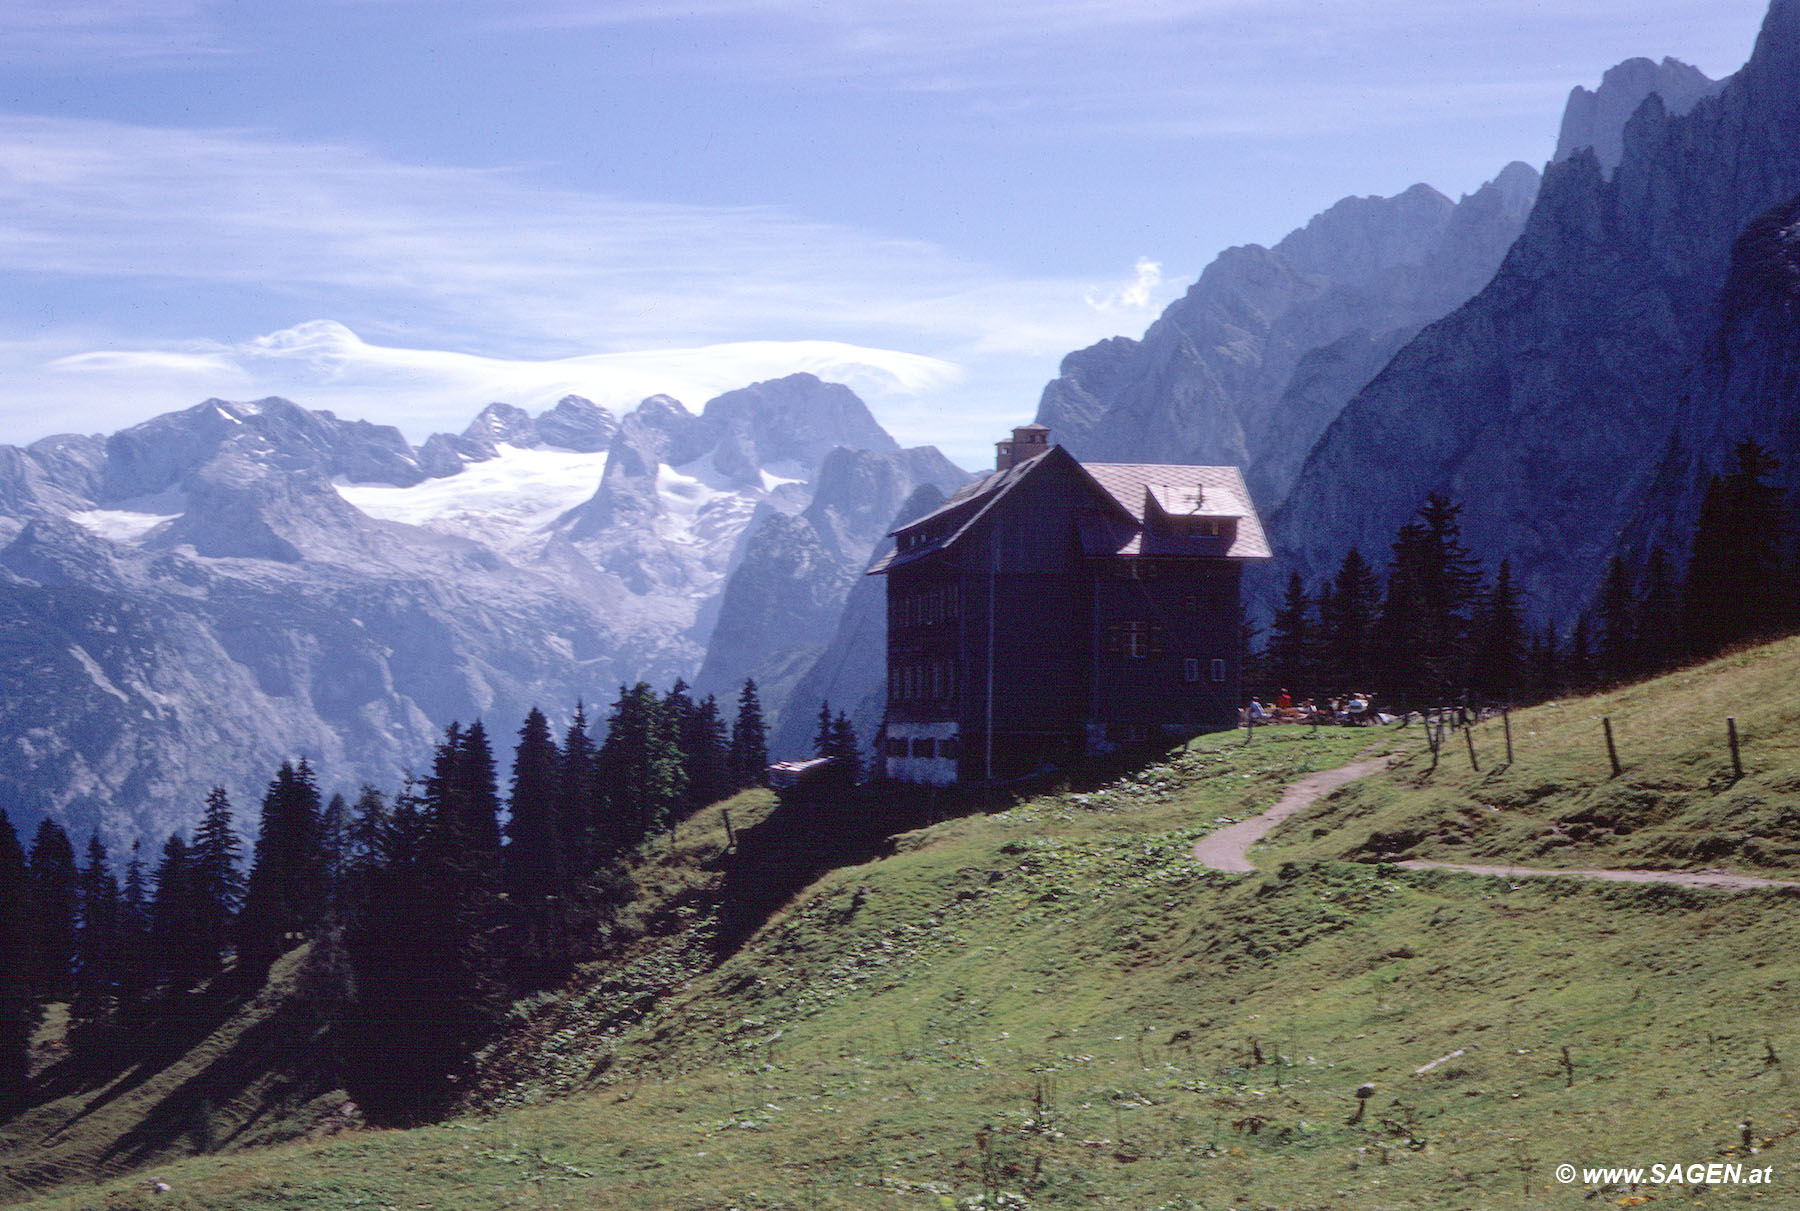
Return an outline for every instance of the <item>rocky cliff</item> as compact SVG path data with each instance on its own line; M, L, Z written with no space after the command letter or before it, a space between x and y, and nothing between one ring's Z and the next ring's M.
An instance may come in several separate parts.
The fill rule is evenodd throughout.
M1535 170L1515 163L1480 190L1456 203L1422 184L1391 198L1345 198L1272 248L1251 245L1226 250L1139 340L1114 338L1065 357L1059 378L1045 388L1036 418L1078 457L1092 460L1227 463L1243 466L1254 497L1265 510L1284 497L1307 450L1346 402L1405 340L1482 289L1521 229L1539 183Z
M1794 399L1780 400L1780 346L1792 338L1783 313L1743 288L1752 276L1780 275L1778 257L1728 290L1734 255L1753 220L1779 231L1778 208L1800 193L1800 1L1776 0L1746 67L1682 114L1650 94L1622 129L1620 164L1609 177L1593 151L1579 151L1551 167L1527 227L1486 290L1408 344L1335 420L1307 458L1293 490L1272 519L1271 536L1284 565L1315 581L1353 544L1378 553L1430 490L1461 500L1466 541L1492 562L1508 557L1537 607L1564 621L1586 604L1607 559L1630 528L1646 533L1643 513L1666 514L1669 502L1652 498L1671 444L1725 446L1748 424L1779 433Z

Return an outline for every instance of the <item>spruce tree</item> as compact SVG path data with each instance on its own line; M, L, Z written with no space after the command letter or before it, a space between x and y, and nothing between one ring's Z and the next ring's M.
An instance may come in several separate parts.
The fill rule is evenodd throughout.
M73 1012L91 1020L106 1018L116 1009L120 978L121 950L119 933L120 919L120 890L106 848L95 832L87 845L86 863L79 872L79 927L77 937L77 966Z
M323 862L319 844L320 804L310 767L303 761L297 765L285 761L264 796L260 823L240 916L241 953L251 971L262 971L302 935L315 928L324 915Z
M839 762L845 778L850 784L860 780L863 767L859 741L853 725L845 713L840 710L832 722L830 738L826 754Z
M766 729L756 685L753 679L746 679L738 700L738 708L732 731L729 758L730 775L735 789L764 785L768 762Z
M1639 666L1644 671L1657 671L1671 667L1681 653L1681 589L1672 565L1665 551L1658 545L1652 548L1647 557L1636 595L1636 633L1639 646Z
M613 854L630 848L670 825L687 793L676 723L666 704L647 683L640 682L629 689L623 689L608 721L608 732L599 752L600 779L608 826L602 833Z
M833 719L828 700L821 700L813 745L814 757L826 757L832 755Z
M1385 683L1374 660L1375 627L1381 600L1381 580L1354 546L1346 555L1332 581L1329 597L1320 598L1321 675L1327 683L1325 689L1346 691L1374 688Z
M490 830L497 841L493 762L484 731L477 724L466 731L452 723L438 748L420 799L407 792L396 798L386 838L386 860L370 873L367 907L344 933L344 950L354 978L357 999L341 1033L352 1093L378 1122L414 1122L438 1112L445 1100L451 1078L499 1021L507 995L497 943L499 923L499 853L485 843Z
M1781 464L1757 442L1746 439L1735 448L1736 469L1725 477L1714 476L1705 493L1684 581L1683 634L1690 653L1708 655L1730 644L1771 633L1788 607L1779 597L1786 576L1780 551L1783 534L1779 489L1766 480Z
M696 705L683 722L680 740L688 789L688 798L693 807L703 807L728 797L732 791L727 767L728 755L727 731L713 696L709 695Z
M204 967L207 972L219 970L232 937L236 916L243 901L245 879L239 867L243 845L233 826L233 814L225 789L215 786L207 795L204 811L191 851L193 874L193 911L200 952L205 958Z
M1312 663L1313 637L1311 621L1312 602L1298 573L1290 574L1283 601L1273 614L1265 655L1265 670L1271 688L1288 690L1297 697L1305 695L1312 687L1313 676Z
M28 1098L30 1041L40 1015L40 1004L33 980L32 926L30 917L31 883L25 857L13 825L4 811L0 809L0 1121L23 1108Z
M35 984L45 1001L63 1001L73 996L76 953L76 935L79 905L79 878L72 845L65 831L53 821L45 819L34 834L29 863L33 925L32 953L35 957Z
M1596 661L1600 679L1608 682L1624 680L1642 668L1636 587L1629 567L1622 556L1616 555L1610 561L1600 590L1597 605L1598 631Z
M597 830L601 821L601 811L597 746L591 737L583 703L578 700L572 720L563 738L556 794L557 817L565 865L573 882L582 883L595 871L597 860Z
M534 705L521 728L515 749L506 833L509 842L503 853L507 887L516 905L542 905L546 899L565 895L570 890L557 803L561 756L552 738L547 718Z
M158 976L167 981L171 993L179 995L188 991L216 963L216 952L211 951L200 924L202 900L193 853L178 833L166 841L154 877L155 886L151 906L150 942Z
M134 1016L154 988L154 976L149 949L150 908L151 898L146 865L143 859L141 840L134 840L121 890L119 926L120 964L120 1000Z
M350 807L341 793L333 793L320 813L319 848L323 900L326 915L340 920L347 907L343 898L347 866L347 854Z
M1512 579L1509 561L1502 559L1494 585L1484 596L1475 623L1475 647L1471 677L1474 687L1496 702L1512 703L1525 688L1528 642L1527 628L1518 590Z

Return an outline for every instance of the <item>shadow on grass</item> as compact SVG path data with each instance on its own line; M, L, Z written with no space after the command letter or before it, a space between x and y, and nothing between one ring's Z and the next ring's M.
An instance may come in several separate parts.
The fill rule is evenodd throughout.
M730 956L790 898L833 869L867 862L892 852L892 837L954 818L1004 811L1033 796L1062 791L1090 791L1168 759L1169 749L1147 748L1089 759L1074 765L995 785L935 787L883 782L861 786L815 785L784 793L777 807L761 822L738 832L734 851L723 859L724 875L715 948L719 962Z

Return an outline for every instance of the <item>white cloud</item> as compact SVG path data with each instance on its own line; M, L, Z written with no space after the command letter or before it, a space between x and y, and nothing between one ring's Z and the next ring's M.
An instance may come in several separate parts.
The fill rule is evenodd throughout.
M460 429L484 403L501 400L538 412L571 392L623 413L651 394L672 394L696 410L711 397L749 383L803 371L848 384L873 403L911 399L946 389L960 379L958 367L931 357L827 341L760 341L535 360L493 358L446 350L385 346L366 342L341 323L315 321L229 346L209 345L184 349L119 349L71 354L48 361L42 368L64 398L104 400L126 393L161 410L183 407L209 395L283 395L315 408L330 408L351 417L396 424L416 440L439 429Z
M1135 263L1133 280L1107 293L1089 291L1084 297L1088 305L1098 312L1107 313L1122 310L1141 312L1147 309L1162 282L1162 264L1145 257L1139 257Z

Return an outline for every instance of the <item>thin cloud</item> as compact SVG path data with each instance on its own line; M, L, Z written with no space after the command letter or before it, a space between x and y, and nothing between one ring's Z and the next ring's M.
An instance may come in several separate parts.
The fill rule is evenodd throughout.
M347 147L265 140L246 132L184 131L40 118L0 118L0 272L237 287L273 291L311 309L324 298L341 319L361 330L490 352L562 353L763 337L867 340L870 322L892 324L882 343L961 340L1027 312L1038 318L1080 305L1076 283L1012 278L928 244L806 219L774 208L662 204L535 185L520 171L405 166ZM973 292L1006 305L986 316L954 304Z

